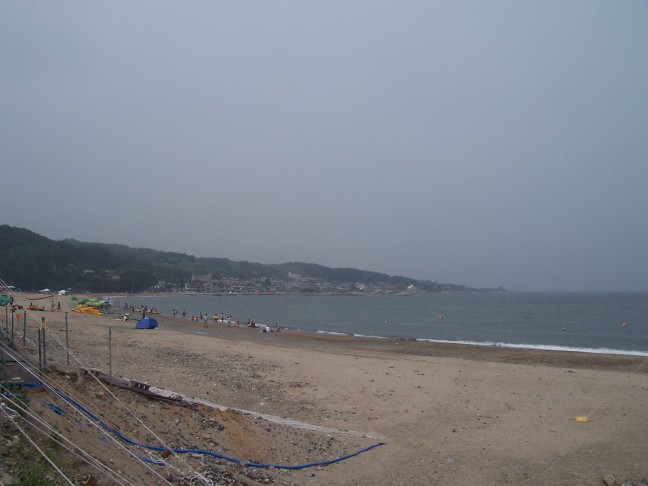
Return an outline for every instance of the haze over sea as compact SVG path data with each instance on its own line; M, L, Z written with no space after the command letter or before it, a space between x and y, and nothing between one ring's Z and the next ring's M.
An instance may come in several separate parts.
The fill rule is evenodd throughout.
M260 324L313 332L335 333L382 338L403 338L482 345L641 355L648 356L648 293L580 293L459 292L455 293L420 293L409 296L378 295L356 296L250 295L180 295L111 297L115 303L154 306L164 315L170 315L174 307L180 315L185 308L189 326L190 316L205 313L211 318L215 313L228 315L244 324L250 319Z

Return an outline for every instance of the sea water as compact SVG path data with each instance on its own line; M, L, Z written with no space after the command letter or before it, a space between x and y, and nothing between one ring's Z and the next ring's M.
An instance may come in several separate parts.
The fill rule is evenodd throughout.
M164 315L171 315L172 309L176 308L179 318L184 308L188 319L201 313L231 316L243 324L249 319L261 324L314 332L390 338L402 338L481 345L643 355L648 356L648 293L532 293L510 292L451 292L447 293L419 293L408 296L383 295L342 296L269 295L179 295L112 297L116 304L155 307Z

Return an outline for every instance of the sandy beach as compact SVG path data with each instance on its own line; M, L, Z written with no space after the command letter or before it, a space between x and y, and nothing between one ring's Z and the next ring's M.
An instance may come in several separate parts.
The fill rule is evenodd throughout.
M326 466L292 471L271 469L265 477L243 477L248 484L348 485L498 484L539 484L596 485L613 478L637 485L648 478L648 366L646 358L422 343L409 340L367 339L286 331L267 333L210 321L207 328L201 322L158 316L159 329L135 330L135 322L74 313L69 297L55 296L54 300L61 303L61 312L34 312L28 316L28 336L33 335L42 316L51 334L47 363L66 362L66 353L53 342L65 342L65 314L67 310L70 349L85 367L108 371L108 334L110 328L112 374L228 407L313 425L312 431L301 431L260 418L250 418L245 438L224 437L223 431L202 426L199 438L227 447L231 455L274 463L299 463L310 458L300 440L323 445L317 457L351 452L380 442L385 444L343 461ZM153 421L165 435L180 413L172 404L159 405ZM150 404L128 399L136 411L152 419ZM150 484L148 478L138 478L133 471L133 484ZM587 416L590 422L577 423L576 416ZM23 304L39 296L22 295ZM316 432L317 427L327 428L328 432Z

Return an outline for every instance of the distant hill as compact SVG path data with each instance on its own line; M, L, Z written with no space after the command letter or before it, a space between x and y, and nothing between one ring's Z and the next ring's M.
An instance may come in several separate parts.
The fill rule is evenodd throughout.
M383 283L402 287L413 284L423 290L433 291L452 290L475 290L459 285L424 281L351 268L333 268L311 263L292 262L280 264L264 264L218 258L201 258L181 253L160 251L142 248L132 248L124 245L82 242L70 239L61 241L51 240L26 229L0 224L0 277L5 283L27 290L38 290L43 288L60 289L72 288L76 291L105 292L142 292L161 281L170 283L180 288L195 275L213 274L214 278L231 277L242 279L265 278L288 278L289 273L333 282L370 284Z

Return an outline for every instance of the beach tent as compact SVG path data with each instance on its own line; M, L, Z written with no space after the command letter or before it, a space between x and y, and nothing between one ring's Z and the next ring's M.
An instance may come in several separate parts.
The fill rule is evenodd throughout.
M153 329L158 327L158 323L154 318L148 317L146 317L142 319L136 324L136 329Z
M5 295L0 295L0 306L4 306L10 303L10 298Z

